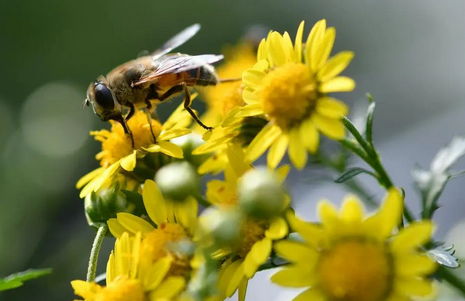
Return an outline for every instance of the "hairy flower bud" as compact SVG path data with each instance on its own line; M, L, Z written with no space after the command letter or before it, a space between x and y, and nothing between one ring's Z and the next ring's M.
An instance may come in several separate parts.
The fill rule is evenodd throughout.
M158 171L155 177L155 181L165 198L175 201L183 201L188 197L198 195L200 190L200 183L198 174L194 167L189 162L174 162L163 167Z
M238 184L238 198L240 206L244 213L252 217L263 219L271 218L281 213L284 207L285 201L285 192L281 185L281 183L276 176L265 168L251 169L243 175Z
M184 160L190 163L197 168L209 157L208 154L196 155L192 155L192 151L205 142L199 134L191 133L186 135L172 139L171 142L177 145L182 148L183 152Z

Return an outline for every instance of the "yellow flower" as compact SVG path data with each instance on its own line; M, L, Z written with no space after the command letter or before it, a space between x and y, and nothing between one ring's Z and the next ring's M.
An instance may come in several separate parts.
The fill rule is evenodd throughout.
M244 300L248 281L248 279L252 278L262 264L266 262L271 254L273 247L273 242L284 238L288 233L288 225L283 217L276 217L270 220L245 219L241 226L241 231L240 240L235 249L223 249L219 250L215 253L215 257L221 258L229 255L231 257L222 265L219 277L219 289L221 293L229 297L233 295L236 290L239 289L239 300ZM244 173L252 167L243 161L243 151L239 148L235 148L230 147L228 150L228 155L230 166L225 172L225 181L215 180L210 181L207 185L206 197L209 202L218 207L231 207L237 205L237 182ZM283 182L289 170L289 166L284 166L276 171Z
M207 124L211 124L215 126L219 125L232 108L239 106L243 106L244 102L242 98L243 83L239 80L235 81L222 83L215 86L201 88L200 91L207 105L207 110L202 118ZM224 52L225 56L225 63L215 69L220 79L230 79L241 78L244 71L252 67L256 62L256 58L254 48L252 44L246 42L242 42L236 46L227 48Z
M148 123L146 114L142 111L137 111L132 118L129 119L128 125L132 132L134 139L135 149L132 148L131 140L129 136L125 134L123 128L119 123L111 121L112 126L110 131L106 130L91 132L95 139L102 143L102 151L96 155L96 159L100 161L101 167L87 174L80 179L76 186L79 189L85 187L81 190L80 197L82 198L94 191L96 191L122 169L129 172L133 171L137 163L137 159L145 156L150 153L160 153L169 157L178 158L183 158L182 148L168 141L171 139L188 134L190 130L186 128L190 122L188 112L184 110L182 106L179 106L166 122L162 125L157 121L152 119L151 122L156 138L156 143L154 143L152 134Z
M171 266L170 275L185 276L191 271L190 266L190 257L171 250L174 244L184 241L191 241L197 225L197 219L198 205L196 200L191 197L182 202L176 202L165 200L155 182L151 180L147 180L144 185L143 190L143 202L149 217L156 227L144 219L128 213L118 213L116 218L109 219L107 223L112 234L116 237L120 237L127 232L131 235L142 232L143 240L151 251L147 251L144 259L155 261L170 254L174 259Z
M275 249L278 255L292 263L273 275L272 281L286 287L308 287L294 301L310 300L353 301L401 301L412 300L412 297L426 297L433 293L432 281L426 277L434 272L436 265L419 248L431 239L433 228L431 221L423 221L412 224L391 237L392 231L399 223L402 217L403 200L399 192L392 187L378 212L366 218L361 203L355 196L346 197L340 213L329 202L323 201L319 207L321 225L312 224L301 221L293 216L289 216L291 226L305 240L301 242L285 240L277 243Z
M304 22L299 25L294 46L287 31L282 35L277 32L272 32L260 43L257 55L257 62L254 67L244 72L243 79L245 86L242 97L247 104L235 117L255 116L264 114L269 122L250 144L246 152L246 159L251 162L257 159L269 148L267 160L270 168L275 168L282 159L287 149L292 165L301 170L307 162L307 152L316 153L319 143L319 132L333 139L338 140L344 138L345 132L341 119L349 112L347 106L340 101L328 96L329 93L353 91L355 83L352 79L339 75L347 66L353 57L353 53L348 51L341 52L329 59L332 50L336 33L334 28L326 28L326 20L321 20L314 25L303 48L302 41Z
M82 297L86 301L123 301L127 300L136 301L167 301L177 296L185 288L185 278L180 276L168 276L169 272L172 265L173 259L168 256L160 258L155 261L145 260L147 249L146 243L141 238L141 233L137 233L135 236L131 237L127 233L123 233L116 241L114 250L111 254L107 266L107 286L101 286L95 283L91 283L79 280L72 281L71 284L76 294Z

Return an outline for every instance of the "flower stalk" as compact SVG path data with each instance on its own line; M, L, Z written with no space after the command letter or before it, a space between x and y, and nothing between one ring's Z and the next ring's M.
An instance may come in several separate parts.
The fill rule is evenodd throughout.
M99 227L96 234L92 247L90 255L87 274L86 279L87 282L93 282L95 279L98 260L98 256L105 236L108 229L107 225L103 223Z

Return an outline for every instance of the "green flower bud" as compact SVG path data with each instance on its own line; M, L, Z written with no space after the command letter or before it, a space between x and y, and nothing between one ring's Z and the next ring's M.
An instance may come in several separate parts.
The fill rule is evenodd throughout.
M204 217L202 223L205 230L210 234L213 239L216 246L221 248L236 245L240 238L242 220L242 216L240 210L228 209L222 209L218 210L213 210L207 213Z
M155 177L155 181L165 198L175 201L183 201L188 197L198 195L200 192L200 180L196 170L189 162L175 162L161 168L157 173Z
M86 196L84 203L85 212L88 223L91 227L97 228L98 224L105 223L111 218L116 218L116 214L120 212L125 212L134 213L136 206L132 203L128 201L126 194L121 191L119 182L116 182L108 187L101 188L101 189Z
M192 151L202 144L204 143L200 135L193 133L189 134L172 139L171 142L177 145L182 148L184 157L183 160L188 162L197 168L206 160L207 160L209 156L208 154L196 155L192 155Z
M281 185L281 183L276 176L265 168L258 168L250 170L242 176L238 184L238 201L244 213L251 217L261 219L268 219L276 216L280 214L284 208L285 200L285 192Z

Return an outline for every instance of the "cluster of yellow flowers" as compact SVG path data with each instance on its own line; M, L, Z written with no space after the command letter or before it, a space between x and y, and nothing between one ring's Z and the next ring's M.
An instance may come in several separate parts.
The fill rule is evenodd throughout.
M245 300L248 281L260 270L281 267L270 280L280 286L305 289L293 300L364 301L402 301L435 295L431 276L438 266L425 253L424 246L432 239L433 225L429 220L410 222L408 226L403 226L404 198L399 189L388 182L381 183L386 189L386 197L375 213L366 216L362 202L354 195L346 196L340 210L326 200L318 204L319 222L309 222L299 219L292 209L292 199L283 186L291 166L280 164L287 150L292 166L299 170L306 166L309 156L318 153L321 134L331 139L342 140L347 136L344 119L349 107L329 94L352 91L356 83L350 78L340 75L353 59L353 52L343 51L331 57L336 31L322 20L315 24L304 42L304 22L300 23L293 43L289 34L272 31L257 46L244 42L226 54L226 63L217 69L220 78L242 77L242 81L224 83L198 90L207 105L207 112L200 118L215 129L202 134L203 141L192 137L202 129L190 127L191 117L181 106L162 124L156 120L151 120L156 140L155 144L144 112L138 111L128 122L134 138L134 148L120 124L113 122L111 129L91 133L102 145L102 151L96 155L101 167L84 176L77 184L85 201L87 218L91 225L99 229L108 228L117 241L107 263L106 286L94 282L95 275L71 283L77 295L88 301L118 301L223 300L237 292L239 300ZM205 192L198 188L198 175L224 173L224 180L209 179ZM256 168L251 164L267 151L267 169Z

